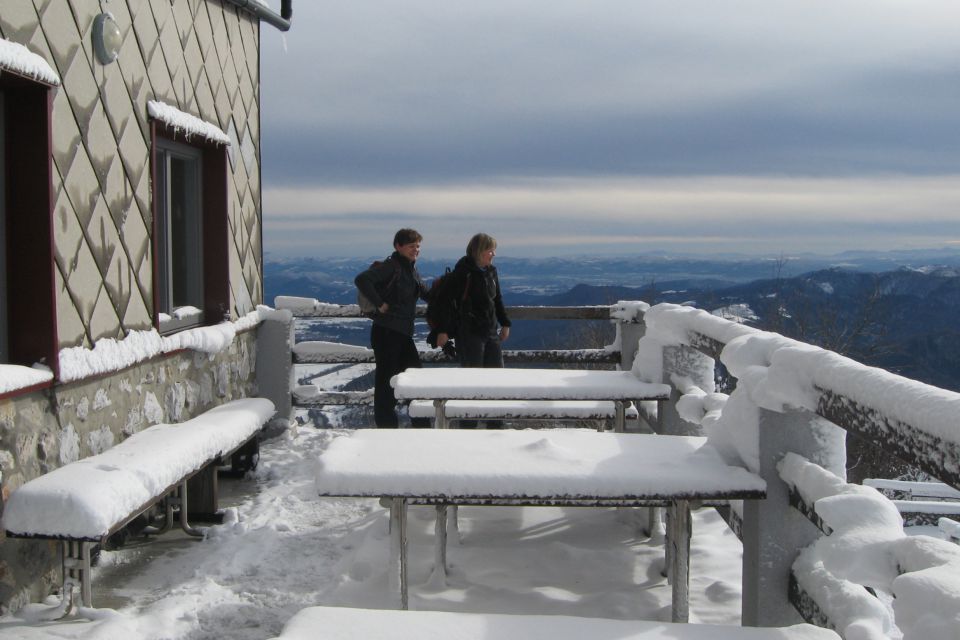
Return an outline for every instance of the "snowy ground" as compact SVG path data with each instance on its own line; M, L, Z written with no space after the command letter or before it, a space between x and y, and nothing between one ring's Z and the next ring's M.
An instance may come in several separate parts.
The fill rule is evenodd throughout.
M316 604L395 609L399 597L387 588L387 514L375 500L321 499L314 494L313 465L320 452L343 431L301 427L296 436L281 437L264 445L260 467L252 477L220 484L235 497L225 525L212 528L206 539L198 541L171 534L104 554L94 579L96 609L83 611L90 619L43 622L56 603L31 605L12 616L0 617L0 638L266 639L278 634L286 621L300 609ZM452 569L446 581L431 576L433 509L423 507L410 509L410 608L449 611L558 614L627 619L669 620L670 588L661 576L662 546L637 534L635 512L610 509L508 508L483 507L461 508L461 544L451 543L448 556ZM740 544L712 509L695 514L692 556L691 621L737 625L740 606Z

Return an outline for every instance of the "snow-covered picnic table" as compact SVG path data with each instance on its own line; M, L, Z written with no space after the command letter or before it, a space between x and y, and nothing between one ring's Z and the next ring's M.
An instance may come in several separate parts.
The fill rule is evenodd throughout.
M470 640L581 640L585 638L627 640L840 640L834 631L807 624L800 624L782 628L753 628L700 624L687 625L631 620L617 620L556 615L518 615L423 611L404 611L357 609L338 607L312 607L302 610L289 620L278 640L314 640L321 629L325 640Z
M742 468L727 465L704 438L639 434L597 433L585 430L460 431L456 430L362 430L334 441L320 457L316 481L320 496L353 497L384 497L392 499L392 530L402 607L406 609L406 506L409 502L437 505L439 510L447 505L614 506L667 506L670 510L670 534L674 621L686 621L689 572L690 501L764 498L766 486L763 480ZM445 568L445 531L437 527L437 568Z
M621 433L625 427L625 408L630 401L661 400L669 399L670 387L664 384L643 382L631 371L536 369L431 368L427 369L409 369L390 380L397 398L407 400L433 400L436 408L436 428L443 428L446 424L446 401L451 400L565 401L613 401L616 407L615 430Z

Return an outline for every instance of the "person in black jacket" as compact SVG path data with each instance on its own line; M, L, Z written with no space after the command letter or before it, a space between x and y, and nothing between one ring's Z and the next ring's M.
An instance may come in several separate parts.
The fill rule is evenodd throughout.
M415 266L419 254L422 237L416 230L405 228L396 232L394 239L394 251L391 256L356 276L355 283L360 292L370 300L377 309L371 331L371 343L376 361L374 403L375 422L378 428L397 428L396 398L389 379L408 368L422 366L413 339L415 313L418 299L426 299L428 291ZM416 420L413 426L428 426L429 421Z
M456 338L457 350L462 367L503 368L502 343L509 338L511 324L503 304L497 270L493 265L497 244L493 237L484 233L478 233L471 238L466 249L466 255L459 260L452 273L454 279L449 288L461 299ZM438 333L437 343L442 348L449 338L449 331ZM476 425L475 421L462 421L461 427L471 428Z

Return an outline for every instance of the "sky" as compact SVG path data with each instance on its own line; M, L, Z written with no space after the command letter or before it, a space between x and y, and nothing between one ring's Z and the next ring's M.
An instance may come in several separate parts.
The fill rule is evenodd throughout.
M387 252L395 229L412 225L424 235L423 256L458 256L474 232L495 235L501 256L623 255L648 251L768 254L960 246L960 5L954 0L691 0L684 2L637 0L542 0L467 2L447 0L297 2L293 2L293 28L285 34L266 26L261 30L264 245L268 256L369 256Z

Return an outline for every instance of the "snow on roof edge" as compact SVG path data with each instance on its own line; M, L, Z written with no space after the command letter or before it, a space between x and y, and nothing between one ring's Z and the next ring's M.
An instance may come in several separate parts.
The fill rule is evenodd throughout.
M178 131L183 131L187 138L193 135L197 135L212 142L229 146L231 142L229 136L217 126L191 114L182 111L175 107L168 104L156 101L149 101L147 105L149 116L162 122Z
M60 78L46 60L38 54L31 52L28 48L21 44L0 38L0 71L7 70L53 85L60 85Z

